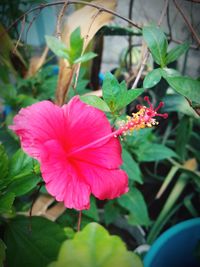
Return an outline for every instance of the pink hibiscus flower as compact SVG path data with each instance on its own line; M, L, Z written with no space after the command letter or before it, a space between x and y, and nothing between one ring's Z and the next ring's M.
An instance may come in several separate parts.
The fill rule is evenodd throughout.
M47 191L58 201L63 201L66 208L73 208L79 210L88 209L90 206L90 195L92 194L99 199L112 199L120 196L128 191L128 178L126 173L118 167L122 164L121 153L121 146L119 140L115 137L117 132L113 133L112 129L108 120L103 112L80 101L77 95L66 105L59 107L49 101L43 101L26 108L20 110L14 119L14 125L9 127L20 137L21 144L23 149L26 153L40 162L42 176L45 182Z

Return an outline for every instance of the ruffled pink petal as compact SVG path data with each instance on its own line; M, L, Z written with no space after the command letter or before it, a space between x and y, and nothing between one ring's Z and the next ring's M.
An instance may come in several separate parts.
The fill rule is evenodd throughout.
M40 160L40 154L43 149L43 144L47 141L52 139L56 139L64 143L64 139L66 126L66 122L61 108L60 108L49 101L43 101L32 105L26 108L22 108L19 112L14 118L13 125L8 128L12 129L20 138L21 144L24 151L31 156L39 160Z
M118 139L114 137L111 137L108 142L104 144L100 147L93 148L93 147L80 151L79 151L71 156L74 160L78 160L84 162L94 165L110 169L114 169L119 167L122 163L121 152L121 145Z
M80 101L79 97L75 95L68 104L62 107L67 121L69 121L67 135L68 140L71 147L71 151L75 151L76 149L88 144L101 138L111 133L112 131L110 124L108 120L103 112ZM106 139L94 145L93 144L93 148L101 146L110 139Z
M118 197L127 192L128 192L128 177L126 173L122 170L118 169L115 169L111 170L94 165L83 162L77 162L74 162L74 165L79 172L80 177L83 177L86 182L90 185L92 194L97 197L97 198L102 200L107 199L112 199Z
M45 149L41 157L41 168L42 176L46 184L46 188L49 193L54 196L57 201L64 201L65 206L68 208L73 208L77 210L89 209L90 205L90 198L91 190L89 185L83 180L78 175L77 171L74 167L72 163L67 159L66 154L60 144L57 141L53 140L45 143Z

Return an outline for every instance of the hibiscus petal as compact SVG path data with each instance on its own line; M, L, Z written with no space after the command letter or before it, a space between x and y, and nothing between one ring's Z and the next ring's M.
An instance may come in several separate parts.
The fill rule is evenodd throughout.
M100 147L93 148L93 147L83 150L73 154L71 157L75 160L79 160L80 161L85 162L102 167L110 169L115 169L119 167L122 163L121 152L121 145L118 139L114 137L111 137L109 141Z
M56 198L57 201L64 201L65 206L68 208L74 208L77 210L89 209L90 205L90 198L91 190L89 185L83 180L79 177L77 171L71 163L66 157L66 153L61 146L56 140L46 142L44 145L45 149L41 157L41 168L42 176L46 184L46 188L49 193Z
M76 169L79 170L81 177L83 177L86 182L90 185L92 194L98 198L102 200L105 199L112 199L118 197L123 194L127 192L128 192L128 177L126 173L122 170L118 169L115 169L111 170L94 165L83 162L78 162L78 161L73 163L76 165Z
M9 127L20 137L22 147L26 153L35 158L39 160L41 151L43 148L43 143L51 139L59 139L62 143L66 128L65 126L66 122L61 108L58 107L49 101L44 101L34 104L29 107L21 109L18 114L14 118L14 125Z
M112 131L110 124L104 113L100 110L81 102L78 96L72 98L70 102L62 107L67 121L69 121L68 128L68 134L69 144L71 145L72 151L76 150L76 149L95 141L111 133ZM108 139L103 140L103 141L93 145L93 148L98 147L107 142Z

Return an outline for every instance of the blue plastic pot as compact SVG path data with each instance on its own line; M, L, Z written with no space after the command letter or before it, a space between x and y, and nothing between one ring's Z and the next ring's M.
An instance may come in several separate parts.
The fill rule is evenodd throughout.
M200 241L200 218L196 218L194 219L188 220L178 224L172 227L162 234L153 244L148 252L145 256L144 261L144 267L200 267L200 263L195 254L195 250L197 246Z

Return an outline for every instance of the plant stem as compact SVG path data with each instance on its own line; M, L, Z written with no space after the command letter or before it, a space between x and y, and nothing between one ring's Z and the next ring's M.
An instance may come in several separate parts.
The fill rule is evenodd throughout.
M81 223L82 215L82 211L79 211L78 218L77 231L79 232L81 228Z

